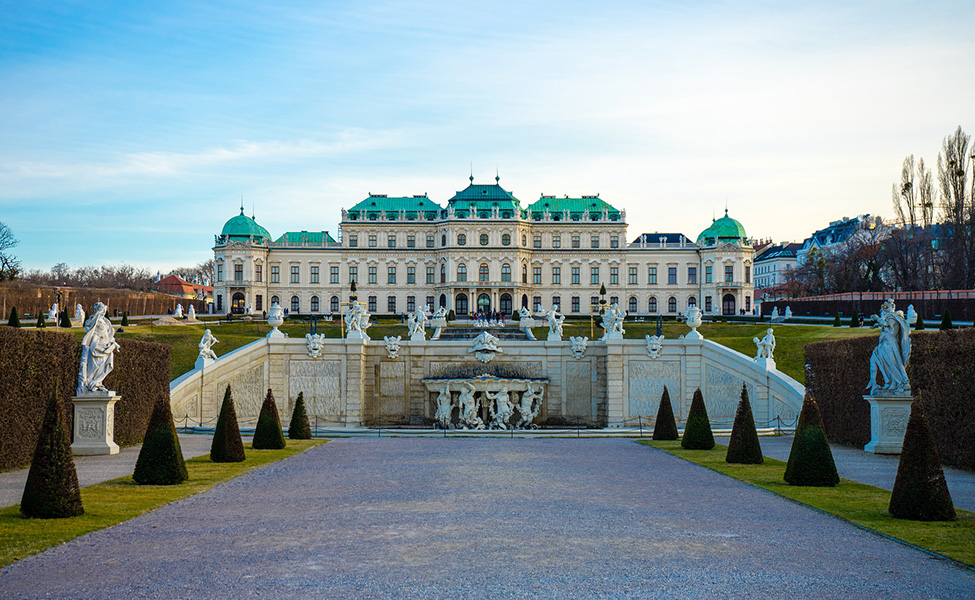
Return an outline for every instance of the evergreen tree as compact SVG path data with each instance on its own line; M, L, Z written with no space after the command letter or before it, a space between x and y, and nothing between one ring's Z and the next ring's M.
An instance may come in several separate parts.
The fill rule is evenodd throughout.
M677 425L668 390L666 386L664 387L657 414L652 437L653 440L676 440L679 438Z
M943 521L954 520L956 516L951 497L947 486L930 427L927 421L921 400L917 397L913 402L906 430L897 473L889 506L889 513L896 518L923 521Z
M68 328L72 327L71 323L70 318L68 314L67 309L60 311L58 316L59 320L59 327Z
M266 397L262 405L254 435L252 445L253 449L283 449L286 445L278 412L272 392L269 388Z
M860 319L860 315L858 311L854 309L851 316L849 327L859 327L862 323Z
M738 405L729 443L726 458L726 463L743 464L762 464L764 459L749 400L747 388L743 382L740 401Z
M804 400L784 476L784 480L791 485L829 487L838 485L839 479L818 406L812 398L808 396Z
M46 328L46 322L45 317L43 312L42 310L38 317L36 327L39 328Z
M312 434L303 396L303 392L299 392L290 423L288 435L289 439L312 439Z
M19 317L18 312L15 306L11 310L8 321L8 325L12 327L20 327L20 321Z
M711 450L715 445L713 434L701 391L698 387L694 394L685 425L684 434L681 440L681 446L685 449L692 449Z
M217 422L211 447L210 457L212 462L241 462L245 460L245 455L232 396L230 384L226 389L219 416Z
M949 330L954 329L949 309L945 309L939 329L942 330Z
M922 316L919 312L917 315L917 320L915 324L914 328L916 331L920 331L925 329L925 324L923 320Z
M838 309L835 313L833 324L834 327L841 327L841 321L839 312Z
M48 404L43 424L41 428L21 502L20 511L25 517L42 518L63 518L77 516L84 513L77 475L70 446L70 439L62 418L62 410L57 400L56 390Z
M139 485L172 485L182 483L188 479L188 473L183 457L169 401L165 399L156 403L150 419L133 475L133 480Z
M124 327L128 327L129 325L128 314L127 310L126 312L123 312L123 314L121 322L121 326Z

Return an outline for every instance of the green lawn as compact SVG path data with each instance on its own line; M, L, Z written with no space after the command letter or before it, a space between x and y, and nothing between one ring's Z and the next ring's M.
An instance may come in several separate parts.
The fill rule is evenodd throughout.
M241 463L212 463L207 455L186 461L190 478L188 482L173 486L140 486L133 483L131 477L123 477L81 489L85 514L78 517L63 519L29 519L21 517L18 505L0 509L0 567L90 532L112 526L172 502L209 489L218 484L243 474L253 469L288 457L323 443L325 440L288 440L287 448L280 450L254 450L246 447L246 461Z
M726 446L718 445L711 451L681 449L680 442L641 441L640 442L728 476L754 485L795 501L818 509L864 527L923 548L971 566L975 566L975 513L957 510L958 520L951 522L920 522L896 519L889 515L888 510L891 493L882 489L845 479L836 488L800 487L787 485L783 479L786 463L766 457L764 465L732 465L725 462Z

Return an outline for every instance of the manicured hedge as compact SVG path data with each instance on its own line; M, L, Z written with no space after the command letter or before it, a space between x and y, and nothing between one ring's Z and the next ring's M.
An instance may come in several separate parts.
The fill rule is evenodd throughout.
M943 464L975 471L975 397L971 390L975 382L975 327L960 330L930 331L912 334L912 351L908 371L914 395L921 393L926 414ZM870 423L869 404L863 398L869 377L869 358L877 343L876 336L807 344L806 349L806 384L808 392L817 400L830 442L857 446L864 446L870 440Z
M0 410L0 469L19 467L29 464L43 419L47 403L55 392L68 431L72 430L72 409L70 397L75 393L81 346L73 335L49 330L23 329L0 327ZM120 339L121 350L115 356L115 369L106 379L107 387L116 391L123 399L115 405L115 441L120 445L133 445L142 441L155 401L169 401L169 368L170 348L166 345Z

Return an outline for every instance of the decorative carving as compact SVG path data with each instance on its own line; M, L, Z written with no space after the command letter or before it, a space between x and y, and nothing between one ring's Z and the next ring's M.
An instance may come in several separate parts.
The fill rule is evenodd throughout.
M910 387L906 367L911 353L910 328L901 310L896 312L894 301L890 298L883 303L880 315L873 315L874 326L881 330L877 346L870 357L870 377L868 388L870 395L910 395ZM876 383L878 374L884 382L880 384Z
M94 313L85 324L86 333L82 339L82 349L81 362L78 380L77 395L87 395L108 391L103 382L106 377L114 368L114 354L120 347L114 338L115 330L106 315L108 307L103 303L97 302L94 307Z
M303 392L306 405L309 415L325 415L336 416L342 413L341 372L340 360L289 360L289 394L291 398L296 398L299 392ZM234 395L236 401L238 394L235 390Z
M393 359L397 359L399 350L401 349L401 344L402 336L384 336L384 343L388 358Z
M286 337L285 334L278 329L284 322L284 309L275 301L269 308L267 322L272 327L272 331L268 333L267 338L277 338Z
M504 353L499 344L499 339L485 330L475 339L474 345L468 351L468 353L474 353L476 358L482 362L486 363L491 361L497 353Z
M518 404L519 418L515 425L516 429L537 428L533 421L540 411L543 401L544 387L539 385L537 393L533 386L529 384L528 389L523 392Z
M631 417L639 415L651 417L656 415L664 385L668 388L672 399L676 401L675 409L679 414L679 407L681 388L680 365L677 361L661 360L633 361L629 362L628 383L629 413Z
M453 401L449 385L444 385L441 389L436 400L436 411L434 417L442 429L448 429L453 427L451 422L453 407Z
M425 341L425 329L428 319L429 314L426 307L421 306L417 311L408 314L408 330L411 341Z
M507 386L503 386L500 390L494 393L486 392L485 395L490 402L488 407L491 418L490 429L508 429L508 420L514 415L514 408L510 400L509 393Z
M686 339L703 339L703 336L696 330L703 322L701 309L696 306L692 306L688 308L684 321L691 329L691 331L684 335Z
M575 359L581 359L584 357L587 347L589 339L587 336L570 336L570 349Z
M458 402L460 413L460 418L464 429L484 429L484 423L478 414L479 405L475 398L476 388L469 382L463 382Z
M100 408L82 408L77 411L79 422L77 430L82 437L91 438L100 438L103 434L102 429L103 413Z
M776 343L772 328L768 328L765 335L761 340L754 336L753 341L757 347L757 353L754 359L774 359L773 355Z
M706 384L705 399L708 412L712 419L733 420L740 398L743 380L715 366L707 365L705 378ZM754 384L746 383L749 395L753 402L757 401L757 396L754 389Z
M910 414L908 408L896 407L882 409L882 430L883 434L888 436L899 435L903 436Z
M369 321L371 315L367 311L364 304L354 300L344 315L344 320L346 327L346 338L354 340L369 340L366 330L372 325Z
M645 336L646 342L646 347L648 354L651 359L655 359L659 357L662 347L663 335L655 336L647 335Z
M308 355L313 358L317 358L321 355L326 337L325 334L313 334L309 333L305 335Z

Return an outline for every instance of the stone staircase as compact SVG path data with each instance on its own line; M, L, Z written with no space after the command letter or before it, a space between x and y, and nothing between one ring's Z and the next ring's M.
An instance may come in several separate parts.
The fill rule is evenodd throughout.
M440 335L439 340L473 340L482 332L486 331L501 340L514 340L529 341L529 339L523 330L513 326L505 327L491 327L483 328L467 326L449 326L442 329Z

